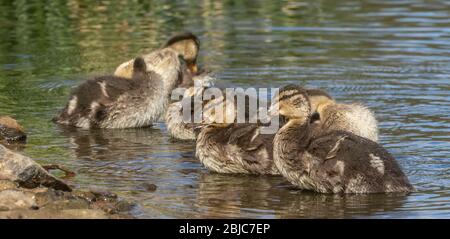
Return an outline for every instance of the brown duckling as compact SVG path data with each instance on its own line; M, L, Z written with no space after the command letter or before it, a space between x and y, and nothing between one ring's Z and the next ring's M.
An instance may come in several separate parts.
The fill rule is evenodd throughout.
M182 81L181 76L182 62L170 51L166 51L167 55L162 54L158 55L158 59L153 66L160 69L165 68L169 70L162 75L157 72L148 69L146 63L143 58L138 57L133 62L133 80L124 80L124 78L115 76L105 76L86 81L73 90L69 101L65 108L53 120L60 124L74 126L87 129L92 128L132 128L149 126L160 118L164 113L168 104L170 94L174 88L178 86Z
M284 116L289 120L276 134L274 140L274 150L273 154L276 167L285 178L294 185L302 189L311 190L322 193L376 193L399 192L410 192L414 189L394 158L381 146L375 142L346 131L329 131L322 134L313 133L316 129L310 124L311 107L307 92L299 86L291 85L281 88L270 111L275 115L279 114Z
M194 117L194 107L198 107L202 107L201 116L203 120L202 123L206 124L214 122L227 123L237 123L238 113L237 103L238 104L237 96L243 93L234 94L234 101L229 101L225 95L225 90L220 90L214 87L214 90L219 90L222 96L210 99L202 98L205 90L210 89L209 87L214 78L208 75L205 76L195 76L193 80L199 82L197 87L191 87L186 90L182 100L170 104L166 113L166 124L170 135L174 138L184 140L196 140L196 135L193 128L200 127L201 124L191 123ZM245 110L245 122L251 122L250 119L257 117L257 112L249 113L249 109L250 105L248 100L246 100L244 105L246 107L241 110ZM191 122L183 120L183 99L185 103L190 104L191 113L190 118ZM218 109L223 110L223 121L217 121L218 115L215 111ZM194 101L194 94L200 102L201 101L201 105L195 106Z
M197 137L196 146L196 156L205 167L213 172L224 173L231 173L254 174L261 175L265 174L272 175L278 175L279 173L273 162L272 151L272 143L274 136L273 134L261 134L259 124L221 124L215 123L207 125L202 129Z
M0 116L0 144L24 143L25 143L27 136L22 126L14 119L8 116Z
M373 112L366 107L360 104L343 104L335 102L331 96L324 91L319 89L306 89L311 104L312 112L317 112L320 119L317 123L320 123L322 130L326 131L339 130L347 131L357 135L371 140L377 142L378 140L378 124Z
M162 65L158 62L167 57L172 58L180 56L184 59L190 72L195 76L198 72L197 65L196 63L198 54L200 47L200 42L197 36L196 36L190 32L184 32L173 35L161 48L143 56L144 59L147 65L148 70L152 70L164 76L165 71L169 71L173 66L168 64ZM123 63L117 67L114 73L115 76L123 77L128 79L132 78L133 72L133 65L134 59L128 61ZM175 59L170 60L175 62Z
M194 97L200 97L204 89L208 84L206 79L200 78L193 81L201 81L200 86L192 86L186 89L181 100L173 102L169 105L165 115L165 121L169 135L175 139L186 140L190 140L195 141L196 137L194 130L197 124L193 123L194 107ZM184 104L189 104L191 108L190 113L190 119L184 119L183 112L184 108Z
M205 104L204 119L208 122L201 127L201 129L198 134L196 144L196 156L205 167L214 172L223 173L231 173L254 174L261 175L265 174L272 175L280 175L274 164L272 155L274 134L261 134L261 127L267 126L261 122L248 123L252 117L246 114L246 123L236 123L236 98L234 108L224 97L213 100ZM223 112L219 113L215 111L217 105L222 106ZM245 112L249 112L249 105L245 104Z

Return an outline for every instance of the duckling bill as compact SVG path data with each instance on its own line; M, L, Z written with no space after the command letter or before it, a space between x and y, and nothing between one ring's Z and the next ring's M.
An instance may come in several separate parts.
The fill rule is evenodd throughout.
M411 192L415 190L412 186L396 161L384 148L375 142L349 132L336 130L332 131L317 132L310 123L311 107L307 92L299 86L291 85L281 88L276 100L279 110L274 112L286 117L288 121L276 134L274 140L274 162L280 173L290 182L301 189L310 190L322 193L377 193L400 192Z

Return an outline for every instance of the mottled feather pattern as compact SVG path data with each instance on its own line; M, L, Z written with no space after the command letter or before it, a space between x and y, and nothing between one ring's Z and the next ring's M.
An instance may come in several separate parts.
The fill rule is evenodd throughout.
M159 120L164 114L169 101L169 97L171 92L180 82L182 78L182 65L176 53L169 49L164 49L144 56L145 64L141 64L146 72L134 72L132 80L115 76L108 76L100 77L87 81L75 88L66 107L54 120L61 124L71 125L82 128L125 128L146 127Z
M376 119L372 111L366 107L360 104L331 104L324 107L321 112L322 128L327 131L338 130L345 130L360 136L371 140L377 142L378 140L378 124Z
M414 191L414 189L406 177L393 157L383 148L376 143L367 139L345 131L332 131L310 139L307 146L297 147L290 144L299 144L293 140L294 134L297 138L302 134L309 134L304 129L300 130L296 129L299 125L296 126L288 123L286 127L281 129L275 137L274 159L278 169L289 181L300 188L317 191L323 193L371 193L394 192L407 192ZM333 157L328 157L332 151Z
M210 125L205 127L200 133L197 139L196 155L205 167L212 171L222 173L266 174L275 175L280 174L273 163L272 150L273 135L263 135L259 134L257 125L247 124L243 125L233 124L228 125L230 126L222 127Z
M195 124L191 123L183 122L183 106L181 101L175 102L169 105L166 113L165 120L169 134L173 137L177 139L186 140L195 140L196 138L194 131Z

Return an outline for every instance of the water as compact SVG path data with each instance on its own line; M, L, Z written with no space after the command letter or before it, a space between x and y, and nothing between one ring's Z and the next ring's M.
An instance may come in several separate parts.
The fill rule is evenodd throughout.
M98 3L94 1L42 2L30 3L19 1L0 1L0 113L14 116L25 126L29 134L29 141L23 152L41 163L60 163L76 171L78 175L68 181L73 185L108 189L125 198L140 203L134 212L137 217L188 218L221 217L282 218L323 217L358 218L450 218L450 1L327 1L233 1L218 2L172 1L146 3L123 1ZM213 174L204 169L194 157L194 143L178 142L169 139L164 123L148 129L106 130L88 131L62 128L49 121L65 103L71 87L94 75L110 74L121 62L159 46L174 32L187 29L199 35L202 41L200 63L217 73L221 84L248 87L274 87L289 83L296 83L325 89L340 102L363 102L376 112L381 132L380 142L396 157L418 192L408 195L323 195L295 190L280 177L233 176ZM158 185L156 192L145 191L145 182Z

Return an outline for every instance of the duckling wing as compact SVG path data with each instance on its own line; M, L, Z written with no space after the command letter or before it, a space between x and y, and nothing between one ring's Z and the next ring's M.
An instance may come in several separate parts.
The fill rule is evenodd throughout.
M353 193L381 192L400 191L410 191L412 188L396 161L383 147L372 141L348 132L340 131L334 131L319 137L312 142L308 148L308 152L316 158L318 162L312 171L315 177L324 181L331 182L333 179L333 185L340 185L342 191Z
M118 101L121 96L130 92L134 92L140 88L138 82L119 77L109 76L104 76L86 81L72 90L70 99L65 108L54 120L60 123L85 128L91 128L105 117L108 107Z
M246 124L242 126L236 126L230 136L228 143L236 146L240 151L241 158L244 165L248 170L257 173L263 173L264 171L268 171L264 173L269 173L276 174L270 170L272 170L271 166L273 165L273 158L272 154L273 150L273 146L272 142L275 135L261 134L258 126L251 124Z
M241 144L245 143L246 144L250 143L251 139L259 132L254 132L258 129L256 125L248 124L233 124L227 129L229 136L228 143L231 144Z
M125 78L109 76L102 76L85 82L77 87L73 90L71 96L78 96L78 106L83 107L89 106L93 102L103 103L107 103L112 102L116 100L123 94L127 92L135 90L139 87L137 83L131 80L126 80Z

